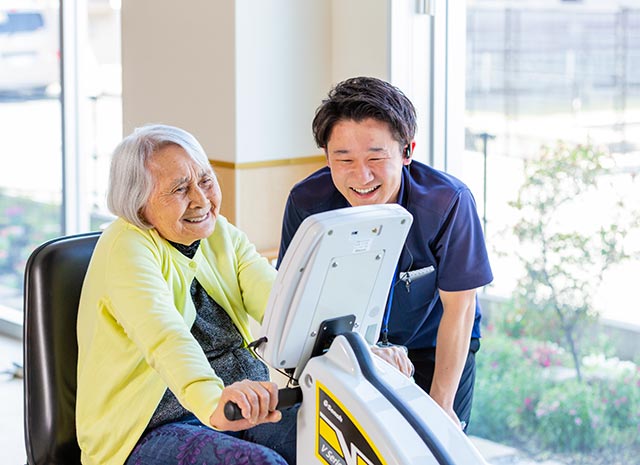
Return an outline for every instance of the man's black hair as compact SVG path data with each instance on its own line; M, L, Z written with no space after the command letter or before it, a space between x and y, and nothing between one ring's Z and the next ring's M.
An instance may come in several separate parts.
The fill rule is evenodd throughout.
M414 137L416 129L416 113L413 105L400 89L380 79L369 77L354 77L341 82L331 89L327 97L317 109L312 125L313 134L318 147L326 149L333 128L336 123L343 120L351 120L359 122L370 118L387 123L393 136L403 147L410 144Z

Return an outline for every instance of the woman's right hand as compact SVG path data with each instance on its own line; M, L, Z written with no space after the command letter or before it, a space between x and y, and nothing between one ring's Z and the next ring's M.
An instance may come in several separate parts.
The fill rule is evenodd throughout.
M281 412L276 409L278 401L278 388L275 383L258 381L243 380L232 384L224 388L217 406L210 418L210 424L216 429L230 431L241 431L263 423L278 422L281 418ZM241 410L243 418L239 420L229 421L224 414L224 405L230 401L236 403Z

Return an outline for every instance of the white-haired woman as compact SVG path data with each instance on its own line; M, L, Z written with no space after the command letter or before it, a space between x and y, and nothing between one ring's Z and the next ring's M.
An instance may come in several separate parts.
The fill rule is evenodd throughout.
M77 434L84 464L276 464L295 463L296 408L276 411L277 386L269 381L267 367L246 348L250 340L249 318L261 321L276 272L241 232L219 214L221 199L219 184L202 147L192 135L181 129L164 125L149 125L135 130L118 145L112 159L108 196L108 208L118 217L100 236L85 279L78 313L78 381L76 414ZM231 422L224 417L223 406L228 400L239 404L244 419Z

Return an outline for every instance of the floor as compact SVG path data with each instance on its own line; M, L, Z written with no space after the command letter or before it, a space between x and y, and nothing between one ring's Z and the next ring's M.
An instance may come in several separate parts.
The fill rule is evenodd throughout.
M10 337L0 336L0 465L22 465L26 463L24 443L23 414L23 388L22 379L15 377L15 363L22 365L22 345L20 340Z
M26 464L24 442L23 417L23 400L22 379L16 376L14 363L22 366L22 345L20 340L0 334L0 465L22 465ZM556 462L550 461L539 463L522 458L517 450L498 444L478 438L470 438L490 465L563 465Z

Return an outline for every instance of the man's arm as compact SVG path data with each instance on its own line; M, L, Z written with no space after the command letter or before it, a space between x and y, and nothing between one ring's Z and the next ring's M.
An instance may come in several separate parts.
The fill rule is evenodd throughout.
M456 423L461 424L453 409L454 400L467 357L475 315L475 304L476 289L462 291L450 292L439 290L440 296L443 306L443 315L438 330L436 348L436 361L430 395Z

